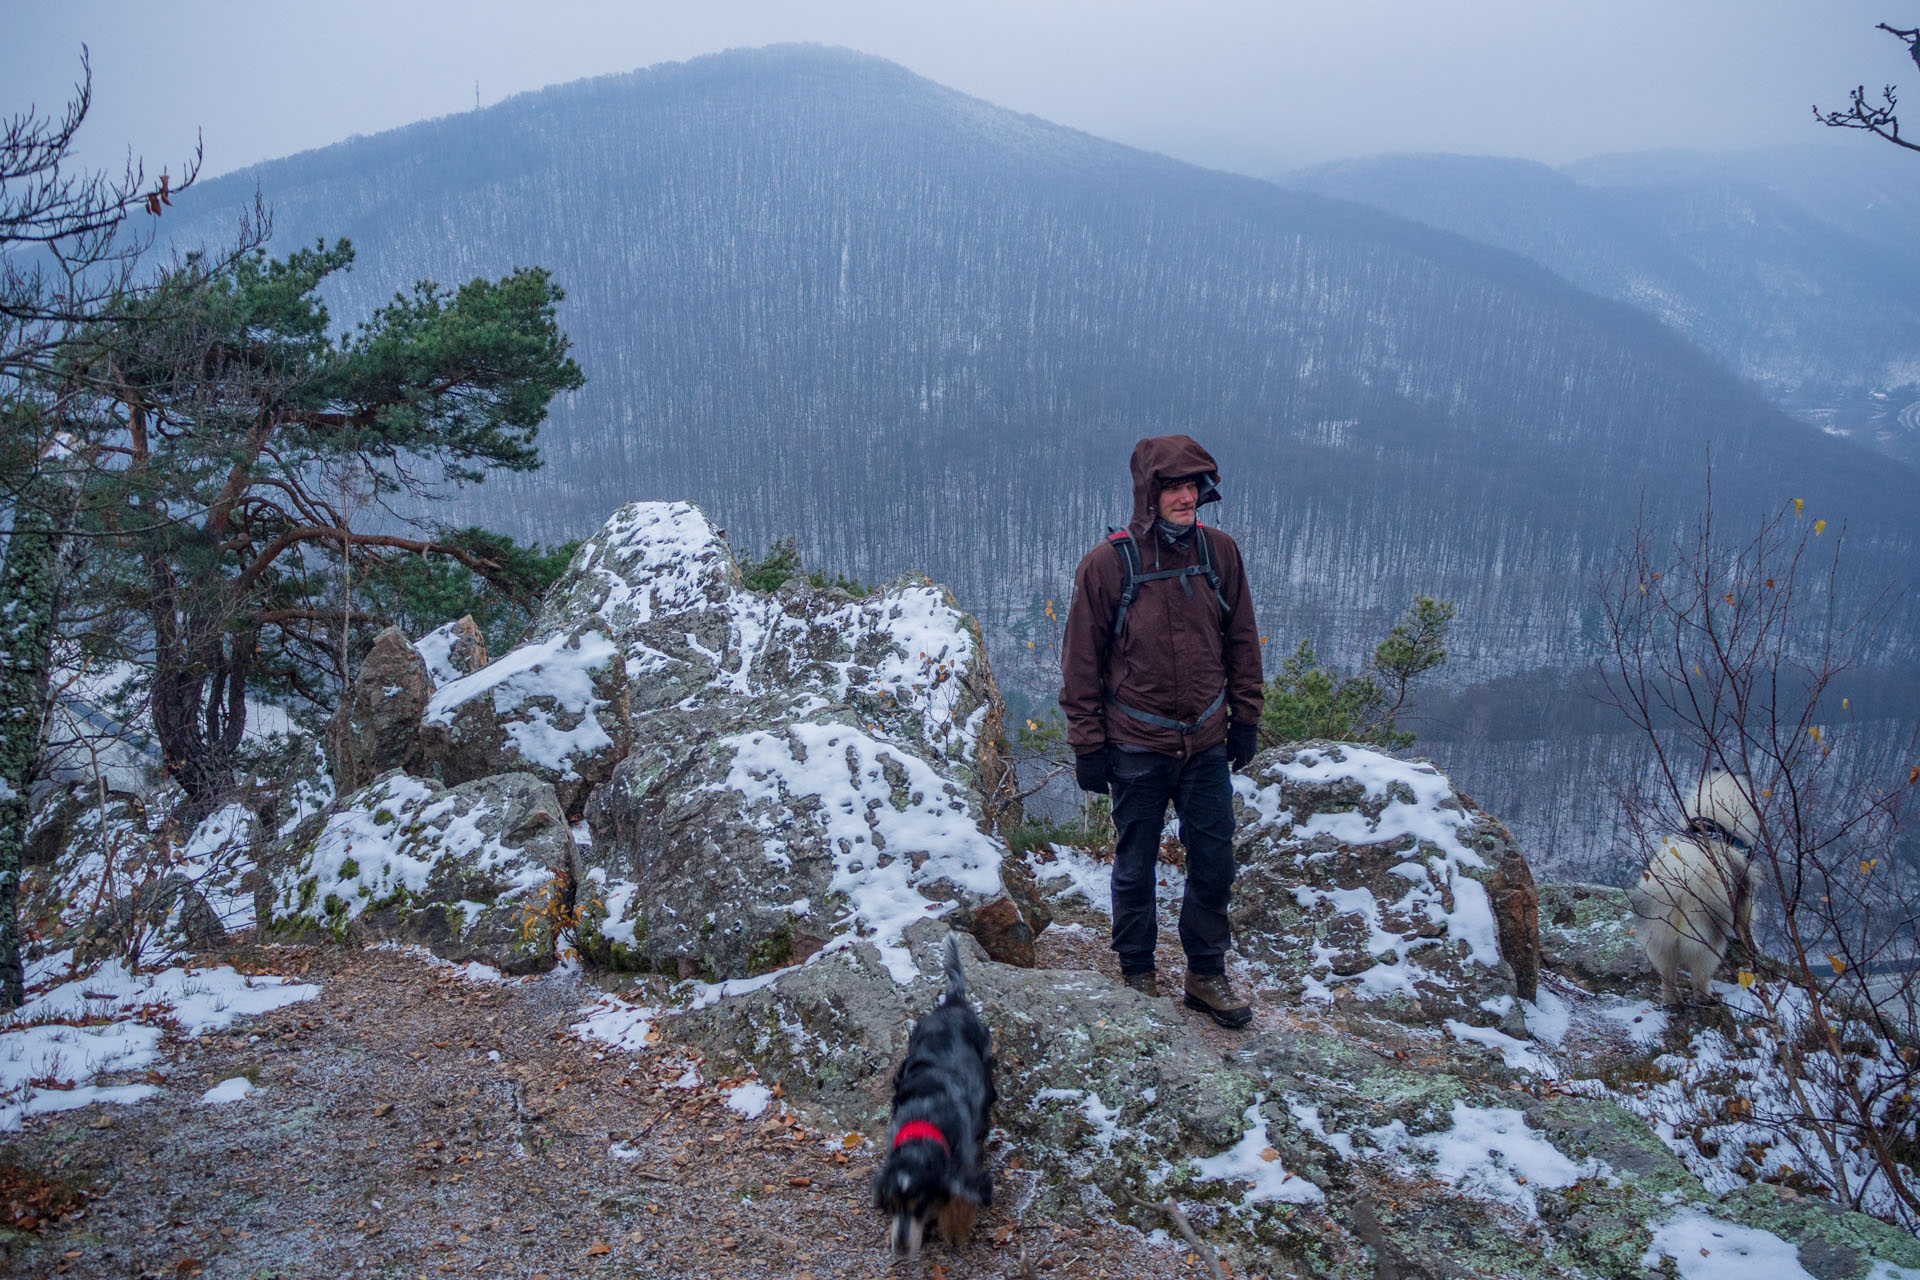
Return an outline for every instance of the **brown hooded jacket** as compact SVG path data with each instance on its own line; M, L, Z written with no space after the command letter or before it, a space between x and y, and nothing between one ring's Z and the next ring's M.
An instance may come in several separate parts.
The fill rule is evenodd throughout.
M1121 551L1109 541L1093 548L1078 565L1064 639L1060 704L1068 722L1068 742L1077 755L1122 743L1169 755L1192 755L1225 741L1229 723L1257 724L1263 703L1263 680L1258 630L1239 548L1226 533L1206 528L1208 548L1229 613L1223 624L1220 602L1203 576L1139 582L1121 637L1112 634L1126 575ZM1197 534L1170 543L1155 529L1157 501L1166 481L1205 474L1201 503L1216 500L1217 467L1212 457L1187 435L1140 439L1131 456L1134 508L1128 527L1138 547L1141 573L1182 568L1199 562ZM1187 734L1140 720L1116 708L1113 702L1166 719L1192 723L1225 689L1225 704Z

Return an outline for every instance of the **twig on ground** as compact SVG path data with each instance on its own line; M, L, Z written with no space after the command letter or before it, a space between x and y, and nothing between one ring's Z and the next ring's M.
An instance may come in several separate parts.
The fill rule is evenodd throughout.
M1212 1248L1198 1237L1188 1219L1176 1201L1170 1198L1163 1201L1150 1201L1130 1191L1126 1195L1136 1205L1161 1212L1172 1222L1180 1234L1211 1270L1214 1280L1227 1280L1226 1274Z

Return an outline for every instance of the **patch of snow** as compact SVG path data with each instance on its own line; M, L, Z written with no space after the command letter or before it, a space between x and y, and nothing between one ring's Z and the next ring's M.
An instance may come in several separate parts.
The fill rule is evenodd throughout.
M1636 1047L1645 1048L1664 1040L1670 1019L1664 1009L1647 1000L1633 1001L1620 1000L1602 1007L1597 1011L1598 1017L1625 1033Z
M1118 1124L1119 1111L1106 1106L1095 1092L1084 1090L1049 1088L1041 1090L1034 1095L1037 1100L1062 1100L1075 1104L1091 1125L1093 1140L1104 1148L1109 1148L1125 1133Z
M1257 1099L1247 1109L1243 1117L1249 1126L1238 1143L1223 1153L1193 1162L1195 1179L1202 1181L1229 1181L1247 1185L1242 1201L1248 1204L1272 1201L1300 1204L1321 1203L1326 1195L1318 1185L1285 1169L1268 1137L1268 1122L1260 1110L1262 1100Z
M1329 1132L1324 1126L1318 1106L1289 1101L1289 1111L1302 1130L1320 1140L1344 1160L1354 1159L1356 1154L1351 1136L1343 1132Z
M1527 1072L1545 1079L1555 1079L1559 1073L1555 1064L1529 1043L1494 1029L1471 1026L1454 1019L1446 1019L1444 1026L1457 1040L1480 1044L1500 1054L1509 1069Z
M157 1021L170 1016L190 1037L224 1029L239 1017L255 1015L317 997L320 987L270 976L242 975L227 967L196 969L174 967L157 973L133 974L116 961L84 977L59 982L57 976L70 962L70 952L36 961L27 974L29 992L49 984L0 1021L0 1130L16 1129L26 1115L80 1108L94 1102L133 1103L158 1092L148 1083L104 1083L100 1077L146 1071L156 1062L163 1033Z
M725 1102L729 1109L748 1119L758 1118L766 1111L773 1099L771 1089L756 1081L743 1083L728 1091Z
M612 996L603 996L583 1012L585 1016L568 1027L579 1038L609 1045L626 1052L640 1052L646 1047L654 1019L659 1016L660 1010L651 1007L636 1005Z
M1658 1267L1663 1257L1671 1257L1680 1280L1814 1280L1799 1263L1797 1247L1769 1231L1727 1223L1690 1207L1655 1228L1651 1243L1639 1262L1644 1267Z
M1539 1217L1535 1188L1560 1188L1601 1171L1599 1161L1577 1165L1527 1125L1524 1113L1516 1109L1475 1107L1457 1100L1452 1106L1452 1126L1444 1131L1414 1136L1399 1122L1369 1131L1384 1150L1419 1149L1432 1158L1432 1174L1472 1197L1510 1206L1532 1219Z
M1522 1003L1528 1030L1540 1042L1556 1048L1564 1044L1566 1036L1571 1027L1572 1007L1543 981L1537 988L1535 1001Z
M1112 869L1111 862L1103 863L1084 851L1071 846L1054 844L1049 846L1043 859L1038 850L1030 850L1025 861L1037 880L1053 896L1078 895L1094 909L1110 916Z
M202 1094L200 1101L203 1105L217 1105L230 1103L242 1100L257 1092L257 1087L243 1075L225 1080L209 1089Z
M564 633L518 647L488 665L435 691L423 716L422 724L450 725L462 704L482 696L490 696L511 748L524 759L567 778L577 777L572 760L608 748L613 744L595 712L606 703L594 693L594 676L617 660L620 652L610 638L599 630L587 630L574 635ZM554 720L556 711L578 719L572 727L563 727Z

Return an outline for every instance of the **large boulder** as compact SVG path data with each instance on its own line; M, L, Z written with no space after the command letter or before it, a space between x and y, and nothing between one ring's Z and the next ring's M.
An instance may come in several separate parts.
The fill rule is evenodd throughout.
M317 932L352 941L392 940L418 944L453 962L481 961L513 974L546 970L555 963L555 931L560 924L572 870L573 842L559 801L550 783L525 773L505 773L452 788L394 771L303 823L272 850L255 900L260 924L270 930L299 934Z
M1543 964L1591 989L1641 993L1656 981L1656 974L1635 931L1636 919L1624 889L1596 884L1572 882L1542 885L1539 892L1539 919Z
M329 763L337 792L355 791L388 770L413 768L419 756L421 720L434 686L424 660L398 628L390 627L379 634L328 728L326 738Z
M452 786L506 772L528 772L550 782L568 814L578 816L592 788L608 779L631 745L627 709L627 679L620 649L602 628L589 621L524 645L433 692L421 722L420 771Z
M1537 966L1537 926L1530 917L1532 880L1506 828L1463 802L1432 764L1402 761L1350 743L1309 742L1268 750L1235 780L1237 880L1232 911L1237 949L1266 983L1311 1002L1351 1001L1394 1018L1437 1026L1448 1020L1520 1031L1517 1000L1525 997L1510 952Z
M1004 708L977 625L943 588L911 574L863 597L835 587L814 588L798 578L767 594L745 589L722 534L690 503L632 503L622 509L578 551L527 633L537 639L560 634L591 617L623 651L637 739L649 735L648 716L669 712L651 732L675 732L682 702L695 701L713 721L733 723L754 703L795 716L836 704L918 754L935 756L978 790L988 789L1005 769Z
M529 630L530 642L469 679L478 682L528 652L595 629L619 655L633 745L584 806L592 844L581 852L580 947L589 960L618 967L722 978L756 974L866 936L902 966L901 931L911 921L943 914L979 927L1003 959L1028 958L1039 919L1010 892L1001 875L1002 847L987 835L982 795L1004 774L1003 711L977 626L939 586L908 576L870 595L793 580L772 593L746 589L720 532L690 503L634 503L581 547ZM454 686L438 695L426 719L433 729Z
M605 965L719 979L757 974L866 937L904 976L909 974L901 931L916 921L955 911L965 924L976 910L1007 896L1001 876L1002 846L979 831L977 810L964 786L906 747L827 712L766 727L713 736L690 724L683 737L648 741L626 760L590 806L593 845L581 852L578 939L583 954Z

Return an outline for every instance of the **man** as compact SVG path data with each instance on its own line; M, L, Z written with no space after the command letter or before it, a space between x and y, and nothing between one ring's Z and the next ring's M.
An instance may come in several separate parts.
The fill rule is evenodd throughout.
M1198 508L1219 498L1215 460L1189 436L1140 439L1131 455L1134 507L1127 529L1091 550L1078 566L1064 642L1061 697L1080 787L1095 794L1111 790L1117 835L1113 880L1113 940L1127 986L1157 997L1155 876L1160 834L1170 799L1178 815L1188 869L1178 933L1186 956L1185 1003L1230 1028L1247 1026L1252 1009L1232 991L1223 967L1229 938L1228 904L1234 874L1230 769L1243 767L1255 753L1263 693L1259 636L1240 553L1231 537L1198 524Z

